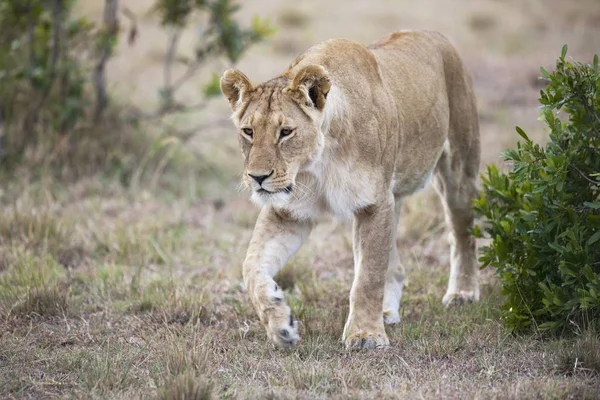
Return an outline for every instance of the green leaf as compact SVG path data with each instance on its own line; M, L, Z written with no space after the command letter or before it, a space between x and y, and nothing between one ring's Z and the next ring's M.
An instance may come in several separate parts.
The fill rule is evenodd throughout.
M564 45L563 46L561 52L561 57L559 58L564 59L567 53L568 47L566 44Z
M567 250L567 249L555 243L549 242L548 245L551 248L561 254L565 253Z
M584 202L584 205L587 207L595 209L600 209L600 202Z
M265 38L274 35L277 31L275 27L271 25L269 18L264 18L264 19L257 15L252 17L252 29L257 36L261 38Z
M206 84L204 86L202 90L204 95L207 97L211 97L219 95L221 93L220 86L220 78L218 74L213 74L213 75L210 81Z
M591 245L600 240L600 230L596 232L588 239L587 244L587 245Z
M550 79L550 75L547 70L543 67L540 67L540 71L545 78Z
M598 61L598 54L595 54L593 60L593 68L595 72L598 72L599 68Z
M515 127L515 128L518 134L524 139L528 142L532 142L531 141L524 131L518 126Z
M558 329L562 326L562 322L552 322L548 321L538 325L538 329L542 331L553 330Z

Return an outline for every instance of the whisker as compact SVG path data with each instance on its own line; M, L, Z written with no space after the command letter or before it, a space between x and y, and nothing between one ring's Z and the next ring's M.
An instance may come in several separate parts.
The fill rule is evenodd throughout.
M242 192L246 190L247 189L246 186L243 181L240 181L236 186L235 188L236 192Z
M296 199L301 200L308 196L313 194L313 189L304 184L300 182L296 182L295 185L297 188L300 195L301 196Z

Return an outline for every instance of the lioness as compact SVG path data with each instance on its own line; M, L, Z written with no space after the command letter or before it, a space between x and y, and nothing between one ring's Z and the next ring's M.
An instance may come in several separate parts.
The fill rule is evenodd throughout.
M340 217L353 217L354 280L350 294L350 307L342 338L347 348L379 348L389 345L383 323L397 323L405 273L396 248L396 233L401 203L405 197L423 187L431 175L443 202L447 222L451 230L451 268L448 288L443 300L445 305L479 300L479 290L475 243L467 231L473 224L472 200L475 196L480 152L478 117L470 78L454 47L440 33L421 31L399 31L391 34L367 47L349 40L335 39L316 45L294 60L288 69L272 80L255 86L240 70L225 70L220 82L222 92L230 103L245 163L244 183L252 192L252 200L262 207L243 266L243 276L249 295L270 339L280 346L289 347L299 342L298 325L273 277L284 264L304 243L319 216L328 212Z

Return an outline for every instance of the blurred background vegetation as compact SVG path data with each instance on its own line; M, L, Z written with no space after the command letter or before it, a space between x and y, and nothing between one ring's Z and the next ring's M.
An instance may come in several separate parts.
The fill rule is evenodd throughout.
M163 158L175 156L167 147L174 140L163 140L160 149L150 149L153 140L162 139L139 133L147 129L148 121L159 122L171 115L197 111L205 107L209 98L219 93L217 74L205 82L193 104L185 104L177 99L177 91L189 82L209 60L222 58L234 64L248 47L273 33L269 23L255 16L250 27L242 27L233 16L239 7L228 0L202 1L159 0L145 14L157 18L167 40L163 64L163 81L150 83L157 86L157 103L154 110L141 110L126 102L114 99L108 88L112 79L107 72L107 66L120 42L125 40L128 46L135 46L138 39L138 15L117 0L106 0L101 21L94 21L77 11L77 2L72 0L38 1L5 1L0 2L0 14L2 29L0 40L0 120L3 128L0 144L1 167L7 173L24 166L33 176L49 172L60 178L75 179L100 172L117 174L122 183L127 185L141 163L146 165L151 161L161 164L169 163ZM180 57L178 51L182 33L193 18L201 19L193 52L189 57ZM176 65L185 65L185 70L177 75L172 74ZM154 132L165 137L165 129Z

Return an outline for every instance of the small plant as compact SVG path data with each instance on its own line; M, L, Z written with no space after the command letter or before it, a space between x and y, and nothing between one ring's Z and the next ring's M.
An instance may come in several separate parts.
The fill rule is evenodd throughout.
M600 315L600 77L597 54L590 65L565 58L568 47L564 46L554 72L541 71L548 83L539 100L542 106L541 118L550 128L550 142L544 147L536 144L517 126L517 132L525 141L502 154L513 170L505 174L495 166L489 166L483 180L483 191L474 204L476 212L488 220L484 230L492 242L483 247L482 264L495 269L502 285L502 292L507 297L503 307L503 315L508 327L514 330L529 328L558 332L577 331L598 323ZM481 229L475 228L474 232L477 237L485 237ZM559 112L563 112L567 115L562 120Z

